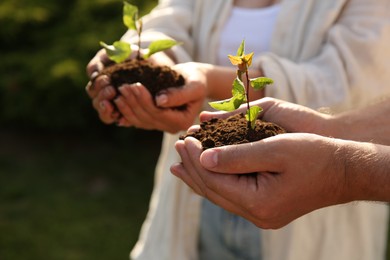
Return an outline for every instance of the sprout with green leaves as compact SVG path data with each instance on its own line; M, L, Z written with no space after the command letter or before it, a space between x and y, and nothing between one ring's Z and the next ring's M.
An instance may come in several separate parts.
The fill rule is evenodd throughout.
M233 83L232 93L232 97L230 99L219 101L209 102L210 106L218 110L229 111L233 111L237 109L246 101L247 107L247 111L245 116L248 123L248 129L254 129L256 120L259 114L262 110L262 108L258 106L254 106L250 107L249 102L249 86L253 87L255 90L259 90L263 89L266 85L274 83L272 79L267 77L249 78L248 70L252 63L254 53L245 54L245 40L243 40L239 48L238 48L236 56L228 55L230 61L233 65L237 66L237 76ZM244 85L242 78L243 75L245 75L246 84Z
M142 24L142 20L139 16L138 8L136 6L132 5L125 1L123 9L123 22L126 27L130 30L136 30L138 37L138 48L137 59L141 59L141 45ZM116 63L120 63L124 61L131 55L132 51L130 44L126 42L122 41L115 41L111 46L101 41L100 44L106 51L109 58ZM165 39L163 40L158 40L151 43L145 51L145 54L142 55L142 59L147 59L152 55L158 52L166 50L178 44L175 40Z

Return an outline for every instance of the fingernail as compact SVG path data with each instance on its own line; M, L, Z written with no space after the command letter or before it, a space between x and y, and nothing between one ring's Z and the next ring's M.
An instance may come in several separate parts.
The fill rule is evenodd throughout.
M91 74L90 79L92 81L96 80L94 79L100 74L96 71L95 71Z
M89 91L93 89L93 83L90 81L89 81L86 86L86 91Z
M123 86L118 87L118 91L121 92L119 93L125 96L127 96L127 92L126 91L125 86L121 85Z
M133 92L136 96L140 96L140 92L139 88L140 84L138 83L134 84L133 84L131 88L133 91Z
M217 166L218 162L218 154L216 151L212 150L208 150L204 152L203 153L201 157L201 163L204 167L209 168L213 168Z
M159 106L166 104L168 102L168 98L166 94L161 94L157 96L156 99L156 104Z
M102 87L107 86L111 84L110 81L110 79L105 75L102 76L98 78L99 82L99 83Z

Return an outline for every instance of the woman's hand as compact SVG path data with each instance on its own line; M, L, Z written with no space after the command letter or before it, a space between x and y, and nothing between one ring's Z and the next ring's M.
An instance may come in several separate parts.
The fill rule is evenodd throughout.
M172 68L185 77L185 85L180 88L170 88L162 92L158 93L154 101L152 96L146 88L140 84L124 85L119 88L121 95L114 101L123 117L119 119L118 123L122 126L132 126L145 129L154 129L173 133L186 129L191 126L201 110L206 94L206 90L207 82L206 77L202 68L198 63L186 63L173 66Z
M92 101L92 105L97 112L101 121L107 124L110 124L115 122L119 119L120 115L113 105L111 101L115 98L116 94L115 88L111 85L110 80L106 75L98 76L99 72L103 70L107 66L113 63L108 57L105 50L101 49L91 60L88 64L86 70L88 76L90 80L87 84L86 91Z
M86 92L92 100L93 106L97 112L102 122L109 124L120 121L119 120L122 116L113 104L113 99L117 96L117 92L110 82L110 79L105 75L97 76L106 66L113 64L113 63L108 57L105 50L101 49L89 63L86 68L88 76L90 80L86 87ZM171 58L162 52L154 54L150 58L151 62L157 65L162 65L173 66L174 64ZM129 59L133 59L137 56L138 47L135 45L131 45L132 53Z

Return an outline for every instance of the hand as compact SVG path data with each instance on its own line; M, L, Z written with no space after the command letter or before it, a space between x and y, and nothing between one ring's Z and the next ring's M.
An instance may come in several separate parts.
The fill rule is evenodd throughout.
M89 96L92 100L93 106L98 113L100 120L105 123L110 124L116 122L120 116L119 111L118 113L111 102L116 96L116 89L112 86L108 77L104 75L98 77L98 73L106 66L112 63L109 59L104 49L101 49L89 63L86 68L87 74L90 79L86 87L86 91Z
M197 193L224 208L247 219L262 228L280 228L295 219L318 208L346 202L343 198L343 189L346 183L346 177L343 173L343 154L338 154L338 144L341 140L327 138L311 134L283 134L252 143L221 147L207 150L202 153L201 143L193 138L187 138L183 141L178 141L175 146L181 157L182 163L176 164L171 167L172 173L180 178Z
M100 118L104 123L109 124L120 121L121 115L116 109L112 103L113 99L117 96L117 92L110 82L110 79L104 75L98 76L99 72L103 70L107 66L113 63L108 57L105 50L101 49L89 63L87 66L87 74L90 79L86 87L86 91L92 100L93 106L98 113ZM162 52L159 52L150 57L151 62L158 65L165 65L170 66L174 65L173 60ZM131 45L132 53L128 59L133 59L137 56L138 46L133 44Z
M288 132L301 132L314 133L327 136L332 135L335 127L333 123L332 116L318 112L309 108L299 105L276 99L268 97L251 102L250 106L256 105L262 107L264 111L259 115L263 120L275 123L283 127ZM209 112L205 111L200 114L200 121L206 121L214 117L223 118L227 118L233 114L241 112L244 114L247 108L246 105L242 105L239 109L232 112Z
M115 100L116 105L123 116L119 121L119 125L126 126L133 126L145 129L155 129L172 133L187 129L192 124L199 113L203 104L206 94L206 78L200 67L195 63L185 63L171 67L184 76L186 84L180 88L170 88L163 92L158 94L155 101L158 107L157 108L151 95L145 87L139 84L125 85L119 88L119 91L122 95ZM176 107L180 107L185 105L185 109L176 109Z

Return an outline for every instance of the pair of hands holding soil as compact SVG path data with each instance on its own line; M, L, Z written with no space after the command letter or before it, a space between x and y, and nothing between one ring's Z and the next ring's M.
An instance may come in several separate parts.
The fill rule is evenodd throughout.
M252 143L213 148L204 151L199 141L191 137L178 141L175 146L183 162L171 165L171 172L181 179L197 193L229 211L245 218L262 228L280 228L297 218L314 210L327 206L345 203L356 200L390 201L390 189L388 185L387 169L390 147L381 145L324 137L329 136L344 138L349 135L350 140L367 141L377 139L378 143L389 144L388 130L384 127L378 127L371 121L371 127L376 130L369 131L364 122L370 123L367 117L357 113L353 116L332 116L320 113L302 106L270 98L264 98L251 103L263 107L262 119L273 122L283 127L288 133L278 135ZM225 118L233 113L220 113L202 112L200 116L202 122L216 117ZM382 111L375 115L383 119L388 112ZM197 125L188 130L195 132ZM389 124L388 118L383 124ZM357 122L350 126L348 122Z
M125 84L118 88L119 94L111 84L108 76L104 75L98 75L100 71L111 62L108 58L104 50L100 50L87 66L87 73L91 80L88 84L86 90L92 100L93 106L98 113L101 120L107 124L116 123L120 126L135 127L150 130L158 130L173 133L186 129L191 126L194 120L198 116L206 96L206 79L201 67L196 63L186 63L175 65L173 61L163 52L155 54L148 59L155 65L164 65L169 66L180 74L184 76L186 83L182 88L169 88L169 99L166 92L160 92L154 98L150 93L142 84ZM185 104L185 109L172 109L172 108L184 106Z

